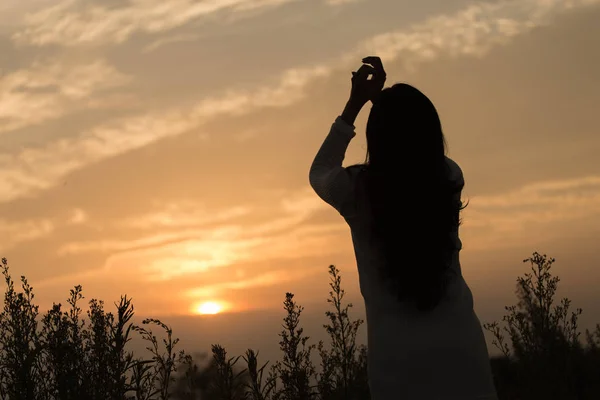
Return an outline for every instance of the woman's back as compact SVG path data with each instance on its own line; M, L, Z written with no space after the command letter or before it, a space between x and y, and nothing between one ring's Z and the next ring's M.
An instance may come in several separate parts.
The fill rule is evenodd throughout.
M384 262L381 251L370 240L370 214L365 204L360 204L364 196L356 195L353 206L348 205L342 215L350 227L356 256L361 292L365 301L367 316L370 388L373 399L495 399L488 353L480 323L473 309L473 299L470 289L462 277L459 256L462 245L458 235L458 225L452 234L456 247L448 273L449 283L442 301L430 312L417 311L415 307L406 303L399 302L382 279L380 273ZM464 184L461 168L452 160L447 158L452 178L458 188ZM357 168L350 172L350 178L358 181L363 169ZM396 246L399 252L411 251L401 242ZM354 183L355 190L363 185ZM456 194L458 202L461 194L459 190ZM422 263L429 262L425 256ZM491 395L482 397L482 393ZM393 185L399 182L388 182Z

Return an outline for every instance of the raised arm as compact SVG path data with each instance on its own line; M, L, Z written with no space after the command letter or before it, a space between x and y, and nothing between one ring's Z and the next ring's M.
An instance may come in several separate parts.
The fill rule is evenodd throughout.
M332 125L329 133L322 144L314 159L309 172L309 180L312 187L319 197L336 209L342 215L344 206L353 191L350 176L346 170L342 165L347 148L351 140L355 135L354 126L346 122L340 115Z
M381 90L385 81L385 73L379 57L367 57L363 59L364 64L357 71L352 73L352 88L350 97L342 113L334 122L329 133L318 152L310 168L309 179L311 186L322 199L336 209L340 214L344 215L345 208L353 193L353 184L351 175L342 165L348 145L355 135L354 123L358 114L364 105L375 97Z

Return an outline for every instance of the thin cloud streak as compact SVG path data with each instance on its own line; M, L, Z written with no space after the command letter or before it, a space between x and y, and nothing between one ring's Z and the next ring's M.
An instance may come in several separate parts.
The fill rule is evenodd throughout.
M255 93L241 94L232 92L224 97L206 99L190 110L184 111L177 109L168 110L159 114L150 113L132 118L128 118L115 123L100 126L73 139L64 139L50 144L44 148L26 149L16 154L0 154L0 202L8 202L54 186L69 173L109 157L116 156L137 149L161 139L180 135L200 127L214 117L226 114L235 115L243 115L261 107L285 107L300 99L302 95L299 90L305 86L309 79L323 74L325 68L315 68L310 71L296 70L287 71L277 88L263 88ZM297 93L296 97L289 94Z
M124 86L130 81L130 77L120 72L103 60L94 61L86 64L68 65L55 60L36 62L28 68L19 70L0 76L0 133L35 125L73 113L83 109L98 108L104 107L102 101L93 98L105 91Z
M149 282L168 281L184 276L195 276L216 268L232 267L237 263L253 260L259 257L263 261L326 255L332 252L331 243L344 228L340 223L316 227L310 226L291 228L288 233L271 236L253 234L252 229L243 229L239 227L224 227L197 233L197 235L174 233L172 242L164 242L164 235L131 241L90 242L69 244L62 249L62 254L101 250L111 252L103 268L88 272L85 276L102 276L109 275L114 271L130 270L135 269L135 275ZM70 277L60 277L58 281L74 278ZM141 243L148 245L136 249Z
M287 269L285 270L274 270L251 278L234 281L225 282L217 284L202 286L197 288L191 289L186 292L186 296L196 299L209 298L220 295L224 292L232 290L239 290L260 287L264 287L276 285L295 280L302 279L315 274L322 272L320 268L310 271L293 272Z
M179 34L181 35L176 35L158 39L145 47L142 51L144 53L150 53L166 45L185 42L192 42L199 39L201 37L197 34Z
M58 4L30 14L25 17L25 28L16 33L12 37L15 43L22 45L46 46L51 44L65 46L116 44L124 42L136 33L155 34L172 30L185 25L190 22L222 12L234 14L277 6L295 0L206 0L202 1L186 0L133 0L125 1L121 7L107 7L98 3L73 0L65 0Z
M293 258L321 255L325 254L331 249L323 243L330 239L334 239L339 232L340 226L323 228L304 228L276 237L253 237L236 229L230 230L230 234L215 234L215 231L205 231L204 235L185 240L178 240L173 243L165 243L158 238L148 238L137 241L119 241L95 243L74 243L66 246L65 250L72 254L80 251L107 250L112 251L102 268L48 279L38 283L37 286L51 286L75 280L98 279L110 276L116 271L127 271L138 279L142 279L148 282L163 282L186 276L196 276L216 268L229 268L238 263L255 259L260 256L261 260ZM133 244L142 242L152 245L147 248L133 249ZM221 229L220 232L225 233L228 229Z
M419 63L432 61L442 55L459 56L483 56L495 46L506 44L517 36L524 34L536 28L549 25L559 15L574 8L583 8L600 4L600 0L502 0L497 2L488 2L480 4L474 4L452 15L441 15L430 18L422 23L414 25L411 29L381 34L367 40L359 47L359 51L351 55L351 61L369 52L378 55L384 59L394 59L401 55L407 69L414 69Z
M10 221L0 220L0 250L5 251L21 243L30 241L46 237L52 234L56 229L56 225L49 219L42 219L38 220L24 220L16 222Z
M91 252L119 252L136 251L141 249L156 248L193 239L204 241L214 240L224 240L224 238L229 238L238 237L241 233L241 227L234 225L223 225L215 228L205 229L178 229L174 231L148 235L134 239L128 240L108 240L78 241L70 242L63 245L57 250L57 255L61 256L74 255Z
M585 177L562 180L545 181L532 183L500 196L484 196L478 197L476 201L479 207L483 207L487 209L503 209L509 207L513 207L517 208L527 206L527 207L550 206L563 206L581 208L587 208L595 205L597 209L600 209L600 176L587 176Z
M355 50L323 65L296 68L285 71L276 85L243 92L232 90L226 91L224 96L204 99L195 106L186 110L174 109L142 115L103 125L81 134L78 138L50 144L45 148L27 150L27 158L22 153L15 155L0 155L0 180L4 186L0 192L0 202L10 201L56 185L66 174L103 159L128 152L162 139L182 134L198 128L213 118L228 115L243 115L264 107L286 107L304 98L306 87L316 80L328 77L336 70L352 65L365 54L379 54L388 62L400 57L409 69L422 62L429 62L443 55L482 56L494 46L503 44L536 27L550 23L554 17L572 8L579 8L599 4L600 0L573 0L568 2L555 0L526 0L518 2L508 1L472 5L456 14L438 16L404 30L378 35L358 45ZM30 171L36 171L35 177Z
M60 216L41 218L32 218L17 220L12 220L0 219L0 251L6 251L24 243L33 241L46 239L57 233L62 229L67 227L80 226L87 224L90 218L84 209L76 208Z
M326 4L333 7L337 7L344 6L349 4L353 4L364 1L365 0L324 0Z
M300 223L313 213L320 210L302 190L279 202L283 215L259 225L249 227L231 224L205 229L184 229L127 241L123 240L78 242L67 244L60 250L61 256L101 251L109 254L103 268L51 278L38 283L40 287L52 286L75 280L104 279L118 270L149 282L163 282L188 276L197 277L214 269L233 268L238 264L259 258L263 261L326 256L341 250L340 235L348 230L343 221L314 225ZM463 215L464 223L461 234L469 252L536 244L549 238L549 232L558 226L600 214L600 175L563 180L535 182L509 192L488 196L473 197ZM187 293L191 297L210 297L229 289L240 289L276 283L291 276L275 271L271 271L262 276L216 283L194 289ZM23 236L24 240L37 237L42 231L40 223L32 225L31 235ZM12 227L11 232L2 232L7 238L17 231L24 232L24 225ZM222 274L218 276L231 280L231 274Z
M196 276L212 269L228 267L238 262L250 259L254 256L254 248L264 240L260 238L243 240L232 240L227 237L211 239L207 238L199 240L195 239L161 246L154 248L130 251L114 254L109 257L105 265L106 271L115 271L134 267L137 271L137 275L147 282L168 281L184 276Z
M259 257L263 261L295 258L326 255L332 252L331 244L344 228L342 222L329 224L303 225L303 221L320 208L309 204L306 195L306 189L292 194L280 203L279 214L277 208L271 207L269 214L279 215L272 219L254 226L244 226L235 223L233 213L245 207L235 207L220 214L225 223L214 227L191 229L177 229L166 233L162 227L163 219L151 219L156 225L144 225L146 229L162 232L130 240L98 240L66 243L58 249L58 255L63 257L87 253L107 253L107 259L102 267L90 271L47 279L40 283L44 286L50 286L78 279L101 279L110 275L116 271L128 271L149 282L168 281L185 276L196 276L216 268L229 268L240 262L250 261ZM177 211L175 221L186 218L177 208L170 208ZM207 222L201 213L195 217L198 223ZM185 209L192 210L191 203ZM317 202L324 207L321 200Z
M261 260L280 259L315 256L324 256L336 251L332 244L339 241L340 234L347 229L342 221L316 225L302 224L313 213L327 207L303 190L281 201L282 216L255 226L243 226L233 223L206 229L186 229L163 233L129 241L125 240L76 242L64 245L58 252L63 255L102 251L110 253L104 268L77 276L103 276L113 271L136 266L136 273L148 281L166 281L187 275L193 276L215 268L233 267L236 263L252 260L259 256ZM536 182L506 193L471 198L469 207L464 211L463 235L469 244L468 249L483 250L521 245L528 239L542 240L545 232L561 223L568 223L600 214L600 175L565 180ZM483 229L486 233L482 236L476 233ZM56 282L74 277L60 277ZM163 223L160 219L153 221L159 225ZM532 229L541 234L532 235Z
M533 244L550 238L557 232L557 227L600 215L600 176L588 176L565 180L535 182L512 191L491 196L478 196L469 199L470 203L463 213L464 224L462 231L469 245L469 249L484 250L523 245L527 243ZM485 230L485 234L477 233Z
M140 216L117 223L114 227L122 229L137 228L162 232L130 240L101 240L72 242L65 244L58 249L57 254L61 256L73 255L91 252L122 252L145 248L153 248L178 242L188 241L192 238L199 241L238 240L245 240L275 235L285 232L292 235L296 233L308 235L318 231L329 232L330 228L326 226L315 228L298 226L315 211L328 207L321 200L312 195L308 196L308 190L302 190L283 199L280 204L280 209L270 208L269 215L279 215L266 222L253 226L242 226L236 223L236 218L248 215L250 207L241 206L233 207L210 216L202 211L202 205L193 203L177 204L170 204L164 210L159 212ZM220 222L219 226L201 227L206 224ZM201 211L194 210L194 204ZM173 231L164 231L168 228L173 228ZM273 250L278 246L273 245Z
M146 229L178 228L199 226L209 223L223 222L247 215L252 211L250 207L241 206L217 212L210 212L201 205L195 202L186 202L184 203L174 203L166 205L163 210L143 215L125 219L124 221L119 223L119 227L129 228Z

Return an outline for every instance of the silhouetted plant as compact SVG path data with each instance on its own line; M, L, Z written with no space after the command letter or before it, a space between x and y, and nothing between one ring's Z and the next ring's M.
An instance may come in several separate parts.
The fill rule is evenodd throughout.
M303 308L294 301L294 295L287 292L284 304L285 315L279 342L283 357L267 369L268 361L259 367L258 353L248 348L243 359L248 367L240 370L236 365L241 357L229 357L221 345L213 345L210 361L202 368L186 353L177 349L178 342L169 326L156 319L145 319L141 325L155 325L165 332L162 341L148 328L132 324L134 311L131 299L123 296L116 306L116 314L105 312L103 301L90 300L85 322L80 305L83 298L81 285L70 290L65 311L59 302L40 317L38 306L33 304L34 292L25 277L21 277L19 291L11 277L6 259L2 259L2 272L7 286L0 318L0 400L55 400L62 399L119 400L310 400L368 400L367 348L356 344L357 332L364 321L349 319L350 304L345 304L339 271L332 264L329 268L330 283L328 321L324 326L330 338L330 343L319 342L317 349L321 359L321 371L317 374L311 360L312 345L300 326L300 318ZM553 304L559 280L550 273L554 260L534 252L532 257L525 260L531 264L531 272L517 279L517 304L506 308L503 328L496 322L483 324L494 336L493 343L504 355L490 359L500 400L542 399L583 400L600 399L600 324L592 331L586 330L586 347L581 343L577 324L581 309L570 312L570 299ZM126 348L133 331L149 344L150 358L136 357Z
M343 305L343 300L345 293L341 285L341 276L338 269L333 265L329 265L330 289L328 302L334 310L328 310L325 314L330 322L323 326L330 337L330 345L327 349L321 340L318 345L318 351L321 358L321 365L322 371L319 375L318 386L321 398L325 400L346 399L362 399L368 392L367 382L365 378L366 366L366 346L357 346L356 341L358 330L364 321L360 319L350 320L348 312L352 304Z
M158 340L150 330L134 326L131 321L134 314L131 300L124 296L116 306L117 316L105 312L101 301L93 299L89 302L88 323L82 318L80 302L83 298L81 286L74 286L67 301L69 309L63 310L61 304L54 304L42 317L38 325L39 307L33 304L34 292L25 277L21 277L21 292L17 291L10 275L7 259L2 259L2 271L6 284L3 308L0 314L0 399L52 400L57 399L123 400L128 399L165 400L170 398L170 384L173 379L172 374L185 356L184 352L174 353L178 339L174 339L170 328L158 320L146 319L143 324L152 323L165 329L167 336L163 341L165 352L159 350ZM134 358L126 349L132 330L142 334L142 338L150 342L151 359Z
M179 374L176 374L173 392L173 397L180 400L194 400L200 397L203 390L205 390L208 386L208 380L204 381L205 376L204 372L194 360L192 356L188 354L186 354L181 361L181 364L179 370Z
M505 370L507 365L515 369L512 378L516 378L519 393L531 399L543 398L548 399L571 399L580 398L585 383L581 381L583 353L583 348L578 338L577 320L583 310L579 309L569 314L570 300L565 298L558 304L554 306L554 298L560 278L553 276L550 271L555 259L534 252L533 256L523 261L531 263L531 272L517 279L517 290L518 304L505 307L508 314L503 317L505 325L502 330L497 322L483 324L484 329L490 331L494 337L493 344L500 349L508 361L504 362ZM504 334L508 335L509 344Z
M249 348L243 358L248 367L249 382L246 386L245 398L248 400L267 400L271 398L271 395L276 386L276 376L269 375L265 378L262 378L268 364L268 361L263 364L259 369L258 364L258 353Z
M161 351L157 337L153 334L152 330L138 326L133 326L132 329L140 333L143 339L150 343L146 348L152 355L151 364L152 368L144 371L153 377L152 384L146 386L154 389L150 393L148 398L156 398L160 400L168 400L171 396L169 390L171 384L175 379L173 374L177 369L177 365L181 362L185 362L185 351L176 352L175 349L179 339L173 337L172 329L161 321L156 319L149 318L142 321L143 326L151 324L161 327L165 332L167 337L163 339L164 351ZM142 363L148 365L147 361Z
M130 383L131 390L135 393L128 399L135 400L151 400L157 392L155 388L156 375L155 374L155 369L151 360L147 360L137 357L132 366L132 372Z
M21 275L21 284L22 292L17 292L13 281L9 273L8 261L3 257L1 261L2 274L5 280L7 287L4 298L4 306L0 318L0 387L2 399L19 400L23 399L30 400L43 399L50 389L45 381L41 381L43 374L42 370L41 355L44 345L37 333L38 324L39 306L33 304L34 295L33 290L25 277Z
M131 339L131 334L133 327L131 320L134 314L133 306L131 300L125 296L122 296L119 303L114 303L117 310L116 318L113 314L104 312L104 303L95 299L90 300L87 313L89 324L87 329L82 332L85 339L85 352L87 356L88 365L86 373L90 399L98 400L106 398L117 399L127 399L126 393L130 391L130 383L127 376L132 374L132 370L135 360L132 352L126 350L126 345Z
M245 381L247 369L236 371L235 367L241 356L227 358L227 351L221 345L212 345L212 349L215 371L214 379L209 386L208 394L207 398L218 400L243 400L246 383Z
M598 398L600 393L600 324L597 324L594 331L586 330L586 340L588 346L585 353L586 357L585 374L584 379L588 386L587 392Z
M288 292L285 300L283 304L286 315L284 318L283 329L279 335L281 339L279 343L283 355L282 360L275 363L272 368L273 372L282 383L282 388L274 393L274 398L284 400L306 400L315 398L317 394L310 382L315 375L315 369L310 357L312 351L316 346L307 344L309 337L304 335L303 328L300 327L300 317L304 308L298 305L293 299L294 295Z
M81 285L70 290L70 296L67 301L70 307L68 311L61 311L61 304L54 304L52 309L42 317L42 330L40 338L45 343L45 369L48 386L47 390L52 397L68 400L72 399L93 398L88 391L89 387L86 377L86 359L84 351L84 340L82 333L84 326L84 321L80 319L81 309L78 303L83 298Z

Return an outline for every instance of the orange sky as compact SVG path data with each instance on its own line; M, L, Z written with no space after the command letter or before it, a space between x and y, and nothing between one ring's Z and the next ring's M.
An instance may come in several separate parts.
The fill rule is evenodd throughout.
M229 0L31 1L3 0L0 13L0 253L9 259L14 276L27 275L43 308L65 299L71 286L82 283L87 298L98 297L110 303L124 293L133 296L138 314L155 316L188 315L204 301L224 302L234 314L211 326L216 338L224 335L215 327L247 321L253 310L271 309L277 317L286 290L292 292L317 315L325 309L328 264L340 267L351 300L361 303L349 232L340 216L318 199L308 186L308 168L333 119L340 113L349 90L350 73L365 55L381 55L391 83L404 80L424 90L439 108L451 156L461 165L467 182L462 196L471 203L463 213L463 272L475 295L477 312L484 321L500 317L504 305L513 302L514 281L527 267L520 262L535 250L557 258L555 272L562 278L560 292L584 308L584 323L600 322L597 289L600 257L595 251L600 233L600 138L597 117L600 100L600 0L530 0L506 1L420 0L418 7L394 0ZM348 164L363 160L365 113L357 120L357 135L346 158Z

